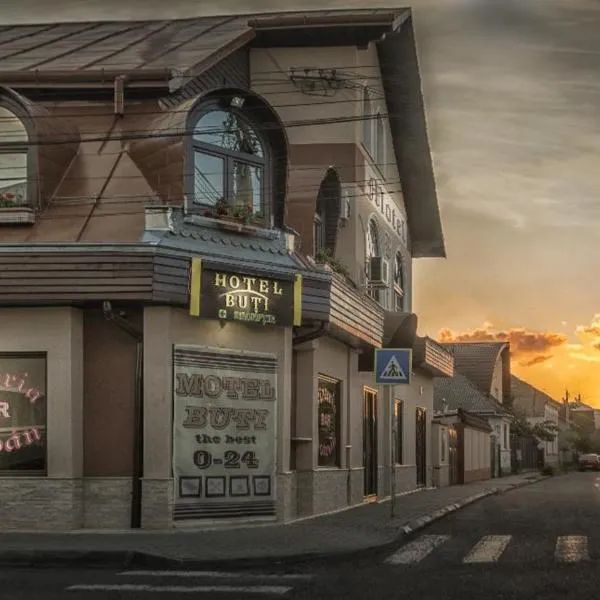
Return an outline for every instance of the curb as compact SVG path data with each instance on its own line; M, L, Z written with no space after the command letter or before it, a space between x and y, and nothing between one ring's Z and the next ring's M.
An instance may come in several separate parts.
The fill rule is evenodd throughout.
M527 480L504 489L490 488L416 519L400 528L400 535L389 541L358 549L338 551L304 553L295 555L248 558L194 560L171 558L162 555L141 551L102 551L58 550L0 550L0 567L23 568L73 568L173 570L179 569L196 570L210 570L270 568L299 565L316 561L340 562L365 558L372 558L374 553L395 550L403 537L408 537L450 514L492 495L501 494L545 480L551 477L541 477L534 480Z

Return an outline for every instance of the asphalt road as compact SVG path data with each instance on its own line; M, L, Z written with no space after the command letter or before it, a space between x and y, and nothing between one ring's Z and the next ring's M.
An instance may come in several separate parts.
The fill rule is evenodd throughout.
M448 517L399 544L395 549L373 554L370 558L338 563L304 564L281 571L195 572L117 572L101 570L0 570L0 600L40 599L140 600L153 597L233 600L291 598L298 600L320 600L411 599L462 600L466 598L511 600L518 599L553 600L597 597L600 585L600 476L595 473L573 473L486 499Z

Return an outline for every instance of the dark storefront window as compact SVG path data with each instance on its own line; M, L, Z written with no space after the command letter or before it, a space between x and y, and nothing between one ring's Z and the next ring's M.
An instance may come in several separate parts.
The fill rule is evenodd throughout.
M403 441L404 437L403 422L403 400L394 400L393 436L394 444L394 462L399 465L403 464Z
M21 475L46 474L46 438L47 416L46 381L46 354L0 354L0 475Z
M319 376L318 381L318 410L319 440L318 467L341 467L340 459L341 457L340 448L340 406L341 382L326 376Z

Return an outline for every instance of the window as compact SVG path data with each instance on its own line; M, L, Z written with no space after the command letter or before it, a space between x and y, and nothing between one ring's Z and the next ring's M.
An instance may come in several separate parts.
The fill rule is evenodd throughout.
M385 135L384 120L381 114L378 111L375 121L375 155L373 156L375 163L383 176L385 167Z
M45 474L46 468L46 356L42 354L12 354L0 356L0 472L4 475L22 475Z
M0 208L10 208L28 205L27 183L28 177L28 135L24 124L15 114L4 107L0 107Z
M211 109L203 111L194 125L192 142L194 155L194 181L193 204L208 207L225 208L235 214L265 219L266 215L265 173L267 166L265 148L257 132L240 110L244 99L233 98L229 107L225 108L215 103Z
M394 464L403 464L403 440L404 442L403 413L404 405L402 400L394 400L393 438L393 450L394 454L393 456Z
M445 463L447 459L448 432L448 431L445 427L441 428L440 459L440 463Z
M366 85L363 89L363 106L362 110L363 128L363 145L370 155L373 156L374 152L373 120L372 118L373 112L369 89Z
M318 433L319 437L318 462L318 467L341 467L340 438L341 425L340 420L340 406L341 382L321 374L318 379Z
M401 312L404 310L404 278L403 259L401 253L397 252L395 257L394 266L393 292L394 296L394 310Z
M374 219L371 219L368 224L367 233L366 250L367 264L370 264L371 258L380 256L380 245L378 229ZM380 289L370 286L369 287L368 294L374 299L379 302L381 299Z

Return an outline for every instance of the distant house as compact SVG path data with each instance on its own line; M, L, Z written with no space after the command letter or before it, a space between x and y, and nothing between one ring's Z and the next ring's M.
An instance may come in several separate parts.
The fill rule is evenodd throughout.
M460 411L464 411L486 421L490 425L491 431L489 456L490 466L490 476L495 477L510 472L510 439L509 434L512 417L495 398L486 395L462 374L456 374L451 378L434 378L434 413L437 418L452 415ZM508 453L508 467L505 457Z
M511 387L512 399L514 407L521 411L531 425L546 423L551 423L557 428L557 433L553 441L539 441L538 447L544 451L544 464L558 465L559 459L559 416L561 404L542 391L513 375L511 378Z
M488 399L494 400L490 405L497 416L488 419L494 430L494 436L499 447L500 463L498 468L491 474L499 474L511 472L511 461L510 428L512 419L506 410L502 407L510 401L510 347L508 343L502 342L458 342L441 344L453 354L455 372L462 375ZM470 412L479 415L479 411L473 411L466 405L456 405Z

